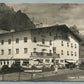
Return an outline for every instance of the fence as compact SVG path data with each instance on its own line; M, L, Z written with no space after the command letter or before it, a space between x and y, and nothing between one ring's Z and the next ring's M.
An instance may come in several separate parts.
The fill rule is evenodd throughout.
M84 75L84 71L83 70L73 69L75 70L65 69L63 70L59 70L58 73L53 72L55 71L44 72L40 73L42 72L38 73L32 73L18 72L11 73L3 74L5 73L1 74L0 75L0 81L32 81L37 80L37 82L39 78L43 78L41 79L43 80L48 77L51 76L57 76L58 79L59 78L59 81L60 79L61 81L60 77L61 78L62 75L69 74L68 76L72 76L79 77L79 75ZM59 77L58 78L58 76L61 76ZM81 73L80 74L80 72L81 72ZM72 73L72 74L71 75L71 73ZM63 78L64 78L64 77L63 76ZM56 80L56 79L55 78L55 80Z
M43 78L49 76L55 75L52 71L50 75L49 72L41 73L30 73L20 72L16 72L14 73L10 73L6 74L2 73L4 74L0 74L0 81L33 81L34 79ZM45 75L45 73L46 73L46 74Z

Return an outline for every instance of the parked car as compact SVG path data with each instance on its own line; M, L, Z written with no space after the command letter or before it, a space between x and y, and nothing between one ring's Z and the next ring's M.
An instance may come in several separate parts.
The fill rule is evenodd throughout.
M50 68L53 64L45 64L45 68L46 67Z
M43 65L44 64L39 64L34 66L37 67L35 68L42 69Z
M25 69L31 68L33 66L30 64L26 65L22 65L22 68Z
M9 69L8 65L3 65L1 69L1 73L2 72L6 73L9 72L10 67Z
M80 64L78 68L81 70L84 70L84 64Z
M59 64L58 67L58 69L65 69L65 66L63 64Z

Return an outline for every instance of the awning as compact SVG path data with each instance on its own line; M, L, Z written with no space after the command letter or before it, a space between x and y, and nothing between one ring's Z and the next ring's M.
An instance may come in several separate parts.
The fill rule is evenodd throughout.
M65 60L65 62L70 63L76 63L76 61L74 60Z
M33 61L41 61L38 59L33 59Z

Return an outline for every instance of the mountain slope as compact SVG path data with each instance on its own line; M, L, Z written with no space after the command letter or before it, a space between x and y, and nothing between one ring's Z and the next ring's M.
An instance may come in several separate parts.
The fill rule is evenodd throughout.
M15 31L21 31L30 29L35 27L35 26L30 20L27 15L21 12L20 10L16 12L12 9L14 8L10 8L3 3L0 3L0 29L1 29L9 31L12 29L15 29Z

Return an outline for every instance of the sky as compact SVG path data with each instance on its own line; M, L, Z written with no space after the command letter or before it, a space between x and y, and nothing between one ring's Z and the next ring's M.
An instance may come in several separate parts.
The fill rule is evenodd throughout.
M45 25L52 25L61 24L65 24L70 27L71 26L76 25L80 32L81 33L84 35L84 4L62 4L64 3L60 4L52 3L53 4L49 3L38 3L40 4L34 3L7 3L8 6L13 7L15 11L21 10L22 12L26 13L29 17L30 18L35 22L33 23L43 23Z
M5 3L3 2L8 3L84 3L84 0L0 0L0 2L2 2Z

